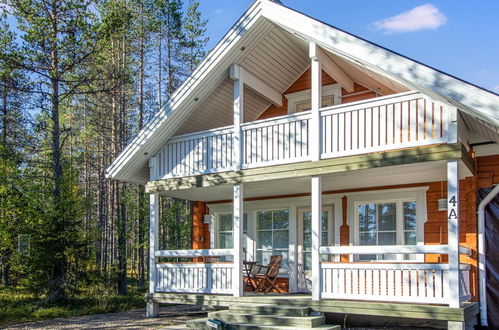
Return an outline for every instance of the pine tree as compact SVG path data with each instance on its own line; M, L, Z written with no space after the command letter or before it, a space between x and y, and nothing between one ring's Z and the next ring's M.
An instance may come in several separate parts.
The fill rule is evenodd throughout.
M49 298L57 300L65 297L64 285L67 281L67 262L66 255L68 244L66 232L73 226L75 219L67 210L63 194L64 174L63 146L68 128L61 126L61 115L73 95L77 93L79 88L88 82L89 77L84 75L85 65L96 51L94 27L96 22L94 15L86 9L94 4L90 1L53 0L49 1L35 0L8 0L7 4L11 7L18 22L18 28L22 33L22 60L10 62L13 66L22 68L27 71L31 86L37 86L29 91L37 95L38 99L37 111L47 114L49 120L50 140L51 199L52 205L50 219L47 225L51 230L43 243L50 248L54 257L40 260L47 268L50 275Z
M188 67L188 74L190 75L206 55L205 48L209 39L206 35L206 29L207 19L203 20L198 9L200 2L197 0L189 0L189 3L183 25L185 36L183 45L185 49L183 57L185 63Z

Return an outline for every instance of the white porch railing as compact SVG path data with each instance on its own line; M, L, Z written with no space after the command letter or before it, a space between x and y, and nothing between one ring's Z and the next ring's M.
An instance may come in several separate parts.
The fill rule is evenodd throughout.
M232 293L233 274L233 263L160 263L156 264L157 272L156 287L156 292L174 292L181 293L185 292L192 293L221 294L228 294Z
M470 300L469 265L460 264L460 288L449 288L449 264L437 263L384 262L360 262L340 263L324 262L320 263L321 281L321 297L333 299L346 299L384 301L445 304L449 303L449 290L460 290L460 301ZM449 245L392 245L390 246L337 246L321 247L319 251L322 254L350 254L354 255L377 254L449 254ZM471 249L464 247L460 247L460 254L471 255Z
M404 302L448 304L448 264L442 264L408 263L390 264L368 263L321 263L322 290L321 294L322 298ZM461 265L462 278L463 280L461 290L462 294L461 301L469 300L469 265Z
M228 294L232 293L233 283L233 263L228 262L210 263L184 263L155 263L156 271L154 287L156 292L196 293L217 294ZM193 249L191 250L159 250L155 252L155 257L182 258L209 257L234 256L234 249Z
M320 109L321 123L321 159L442 143L447 140L448 114L447 108L438 102L427 98L416 92L409 92ZM310 133L310 124L311 112L307 111L302 113L256 121L242 124L242 168L250 168L310 160L310 138L318 135ZM230 171L233 167L233 126L178 136L170 139L156 156L157 162L157 169L152 179L168 178Z

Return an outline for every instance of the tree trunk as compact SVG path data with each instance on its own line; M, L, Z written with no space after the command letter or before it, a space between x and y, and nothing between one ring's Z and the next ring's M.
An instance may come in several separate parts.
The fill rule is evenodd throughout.
M53 193L54 211L53 218L55 233L63 233L65 228L64 223L64 216L63 212L61 191L63 172L61 161L61 157L59 107L59 86L60 82L59 71L59 58L57 37L59 33L57 24L58 16L57 9L58 7L57 0L52 0L52 33L54 37L51 54L51 75L50 79L51 85L51 110L52 132L52 143L51 147L52 157L52 166L54 182ZM55 262L52 268L51 279L49 294L50 298L57 300L64 297L62 286L65 280L65 260L64 253L65 241L55 243L55 253L60 254L60 259Z

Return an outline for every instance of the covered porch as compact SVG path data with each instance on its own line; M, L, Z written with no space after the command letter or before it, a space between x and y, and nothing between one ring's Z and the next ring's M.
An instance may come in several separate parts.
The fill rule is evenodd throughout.
M391 158L388 151L379 161L365 158L366 168L351 171L353 156L342 158L342 170L326 172L329 165L319 166L323 174L305 175L297 171L287 172L287 177L273 179L271 170L258 181L250 175L239 177L236 182L198 180L198 187L189 187L177 178L177 189L163 189L156 183L146 187L151 195L151 237L156 240L151 246L157 246L157 236L154 221L160 194L207 203L198 216L208 229L198 234L197 239L210 244L198 244L199 249L185 250L151 250L151 266L150 297L170 297L174 294L196 294L200 297L219 295L226 299L254 297L254 293L244 292L244 260L250 260L265 264L271 255L280 254L284 256L280 277L286 281L289 293L305 293L307 301L341 300L444 305L453 308L459 308L472 299L474 287L469 281L474 275L468 260L473 251L459 242L459 225L467 215L460 211L459 202L468 197L458 187L475 171L465 157L467 150L456 148L452 151L445 149L392 151L398 156ZM162 262L163 258L192 258L193 262ZM447 198L446 210L438 210L437 199ZM202 262L208 258L217 257L217 262ZM413 152L418 152L419 162L414 157Z

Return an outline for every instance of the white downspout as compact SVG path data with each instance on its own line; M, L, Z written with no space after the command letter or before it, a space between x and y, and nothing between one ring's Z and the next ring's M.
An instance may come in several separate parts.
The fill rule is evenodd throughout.
M488 326L487 319L487 312L486 289L486 276L485 271L486 267L484 230L485 228L485 208L496 195L499 194L499 185L495 185L493 189L479 204L477 213L478 215L478 245L479 267L479 286L480 316L481 326Z

